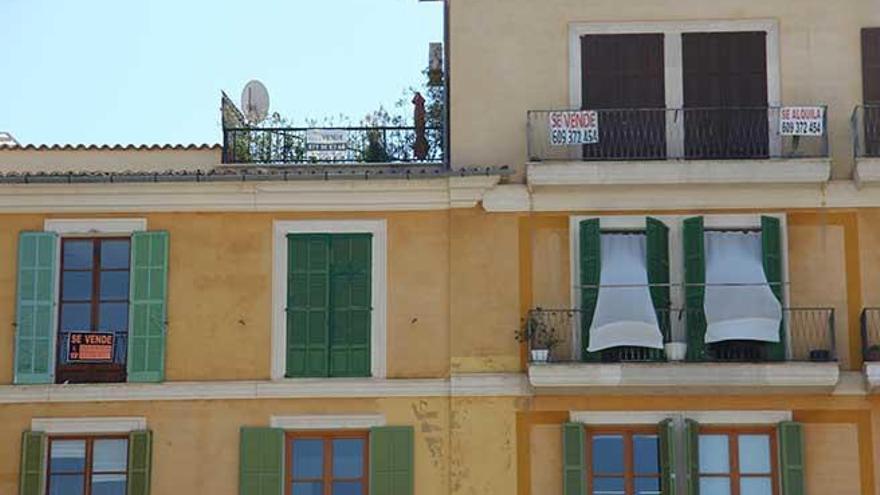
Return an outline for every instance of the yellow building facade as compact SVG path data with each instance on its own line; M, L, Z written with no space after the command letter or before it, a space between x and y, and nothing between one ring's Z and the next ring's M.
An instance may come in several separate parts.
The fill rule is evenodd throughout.
M7 322L0 353L0 493L429 495L436 494L879 494L880 414L876 392L880 379L880 259L880 163L873 88L880 88L880 37L880 9L870 0L855 0L842 7L811 0L792 5L763 2L622 4L618 2L449 0L447 4L448 163L384 164L264 163L252 149L241 155L238 130L223 137L225 145L178 147L6 147L0 155L0 318Z

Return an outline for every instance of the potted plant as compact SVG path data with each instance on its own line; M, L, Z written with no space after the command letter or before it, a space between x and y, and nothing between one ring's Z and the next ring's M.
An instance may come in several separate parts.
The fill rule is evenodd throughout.
M864 359L867 361L880 361L880 344L876 344L869 346L866 350Z
M530 362L537 362L541 363L548 362L552 354L552 350L561 343L561 339L557 336L555 328L547 323L544 319L532 313L523 323L522 326L515 334L517 341L521 343L525 342L529 344L530 358Z
M667 360L672 361L683 361L686 355L687 344L683 342L669 342L664 344L665 353Z

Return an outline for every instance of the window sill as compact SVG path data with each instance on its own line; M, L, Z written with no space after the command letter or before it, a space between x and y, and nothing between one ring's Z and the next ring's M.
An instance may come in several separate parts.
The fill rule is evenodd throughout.
M863 186L880 184L880 157L858 157L856 161L854 176L856 183L859 187Z
M530 364L528 372L530 384L535 388L536 393L580 393L591 391L619 394L672 393L753 394L804 393L832 393L840 378L839 365L833 363L619 363L597 364L576 363L560 364Z

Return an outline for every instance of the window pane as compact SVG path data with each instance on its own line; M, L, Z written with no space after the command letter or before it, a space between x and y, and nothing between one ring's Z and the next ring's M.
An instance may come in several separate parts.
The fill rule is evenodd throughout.
M334 482L332 491L333 495L362 495L363 491L361 482Z
M704 478L706 477L700 479L700 495L728 495L731 493L730 488L730 478Z
M126 475L120 474L97 474L92 476L92 486L91 495L126 495Z
M624 469L623 438L619 435L595 435L592 440L592 459L593 471L596 473L623 473Z
M50 455L50 472L54 473L63 472L85 472L85 466L86 446L84 440L66 440L62 441L52 441Z
M92 267L93 255L93 242L90 240L68 240L63 243L63 257L62 262L65 269L88 269Z
M304 439L293 441L292 454L292 470L294 478L298 479L321 478L323 474L323 452L324 442L320 439Z
M648 474L659 473L659 444L657 435L634 435L633 438L634 473Z
M125 439L103 439L99 440L95 440L93 446L93 472L115 472L126 471L128 448L128 441Z
M125 271L117 271L113 272L100 272L100 296L101 300L128 300L129 296L129 272Z
M624 495L624 478L611 478L593 477L593 495Z
M772 495L772 482L770 477L744 477L740 479L741 493L751 495Z
M739 435L738 441L739 453L738 453L740 472L747 474L768 474L771 472L770 461L770 439L768 435Z
M91 304L87 303L63 303L61 306L61 329L68 331L91 331Z
M323 486L321 482L294 482L293 485L292 495L322 495L323 491Z
M636 495L660 495L660 478L635 478L634 481Z
M51 475L49 482L49 495L83 495L84 491L84 475Z
M700 473L722 473L729 473L729 455L728 444L729 438L725 435L699 435L699 469Z
M92 272L68 271L64 271L62 275L62 301L90 301L92 297Z
M99 309L99 322L98 329L101 331L124 332L128 329L128 303L101 303Z
M335 439L333 442L333 474L334 478L360 478L363 474L363 463L364 439Z
M128 268L130 259L129 248L129 240L103 240L101 246L101 268L106 269L119 269Z

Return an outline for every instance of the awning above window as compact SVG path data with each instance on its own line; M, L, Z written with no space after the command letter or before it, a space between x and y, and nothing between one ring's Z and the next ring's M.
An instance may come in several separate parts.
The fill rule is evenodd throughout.
M773 293L765 275L762 260L761 234L757 232L705 232L706 269L704 309L707 323L705 342L711 343L729 340L754 340L779 343L782 306Z
M663 339L649 291L646 263L646 238L644 234L601 234L601 262L600 285L597 303L590 328L588 352L592 352L619 346L633 346L663 349Z

